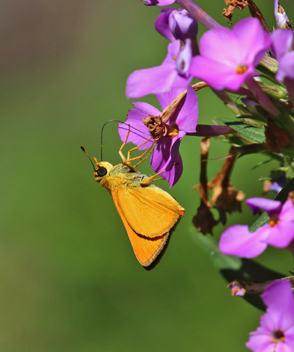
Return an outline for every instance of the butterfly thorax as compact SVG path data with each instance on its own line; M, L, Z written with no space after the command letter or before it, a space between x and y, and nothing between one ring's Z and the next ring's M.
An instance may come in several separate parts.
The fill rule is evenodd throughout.
M122 163L117 165L113 166L109 163L105 162L97 163L97 168L94 173L95 181L99 182L101 186L105 187L109 191L113 188L126 187L137 188L141 187L141 182L142 182L149 177L143 174L138 171L134 170L127 165ZM105 173L103 176L102 168ZM99 172L102 176L99 176Z

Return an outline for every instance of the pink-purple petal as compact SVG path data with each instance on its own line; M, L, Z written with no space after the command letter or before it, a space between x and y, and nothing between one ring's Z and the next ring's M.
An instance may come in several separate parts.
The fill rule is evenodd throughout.
M245 81L257 74L254 70L255 67L271 45L271 38L262 28L259 22L256 18L248 18L238 22L232 30L222 27L216 27L211 29L203 35L200 41L200 51L201 55L194 57L191 62L189 73L195 77L204 80L213 88L217 90L221 90L225 89L233 91L237 91Z
M282 206L280 201L273 200L259 197L254 197L246 200L246 203L249 208L253 211L253 215L258 215L256 214L260 213L260 209L270 212L278 213L280 210Z
M293 294L291 289L291 285L288 281L285 280L281 281L277 281L265 286L265 292L261 295L264 302L268 307L267 311L270 312L272 323L269 319L266 323L265 321L264 324L271 324L274 322L275 326L269 327L272 329L275 327L284 330L288 329L294 326L294 299Z
M171 187L178 181L182 173L183 167L181 158L177 147L177 153L175 156L175 150L172 154L172 148L175 143L174 142L175 137L172 138L168 137L161 137L158 141L157 145L152 154L150 162L151 162L151 166L155 172L164 171L164 175L163 175L170 184Z
M139 98L146 95L151 94L162 93L168 91L171 87L177 75L177 71L175 69L175 62L173 63L159 66L140 70L135 71L128 77L127 81L126 94L128 99L132 99Z
M215 60L198 55L192 58L190 66L189 73L195 77L201 79L205 81L213 88L217 90L230 89L228 90L234 91L238 90L245 81L249 78L254 76L255 74L250 68L246 73L242 74L236 74L236 66L234 67Z
M280 213L279 216L280 221L285 221L292 222L294 225L294 208L293 203L289 198L283 205Z
M175 122L178 126L180 131L189 132L195 132L198 120L198 98L196 93L190 85L187 88L187 93L185 101L177 117Z
M286 77L293 79L294 79L294 51L293 51L284 55L279 61L278 71L276 75L276 79L279 81L283 81L285 78Z
M271 342L270 341L270 335L264 331L259 328L255 331L256 332L250 333L250 337L249 341L245 344L247 348L248 348L255 352L273 352L273 346Z
M258 229L254 233L249 232L248 225L234 225L227 228L222 234L220 239L219 246L220 251L224 254L233 255L244 258L252 258L256 257L262 253L266 249L267 245L265 242L266 234L262 230Z
M272 42L272 51L278 61L281 57L286 53L291 50L293 39L293 31L289 29L277 29L271 34Z
M151 166L156 172L164 170L165 171L170 171L173 167L176 159L179 152L179 147L181 140L183 136L183 132L180 135L171 137L165 136L167 137L162 137L158 140L157 145L153 152L151 159Z
M175 38L170 29L169 24L169 17L171 13L175 11L175 9L171 8L165 8L164 10L163 8L160 14L157 18L154 25L156 30L162 35L166 38L171 41L175 40Z
M152 154L150 162L151 162L151 167L152 167L154 171L158 172L166 169L165 167L166 163L169 158L171 146L171 138L167 137L161 137L158 141L156 146Z
M162 109L163 110L180 94L187 89L184 88L186 87L183 87L179 88L173 88L169 91L165 93L157 94L155 94L156 97L159 102Z
M183 166L182 159L180 155L180 153L179 152L176 158L175 163L173 167L170 171L166 171L163 173L163 177L169 182L170 186L170 188L176 184L180 178L182 174L183 170Z
M141 0L144 1L146 6L167 6L175 2L177 0Z
M176 61L180 52L180 40L175 40L168 45L168 53L162 65L155 67L135 71L128 77L127 81L126 94L129 99L138 98L150 94L158 94L168 92L171 88L180 87L186 88L192 79L192 77L179 74L176 68Z
M215 27L204 33L200 39L199 43L201 56L217 61L230 66L232 62L239 63L240 45L237 36L229 29L225 27Z
M266 241L268 244L274 247L280 248L284 248L288 246L292 241L294 237L294 226L293 222L281 221L279 223L272 227L268 224L264 225L262 228L269 230L269 235Z
M176 40L168 44L167 55L165 59L162 64L162 65L169 64L174 64L175 66L176 60L177 56L178 57L181 47L181 42L180 40Z
M265 287L265 291L261 296L267 307L266 313L260 318L260 327L257 328L255 332L250 333L250 338L245 346L255 352L275 351L284 352L289 352L293 351L294 345L294 299L290 283L286 280L275 281ZM284 340L274 340L276 332L280 332L284 336Z
M239 55L243 57L244 64L248 64L252 63L255 67L261 59L265 54L270 47L271 43L271 39L269 35L262 28L258 19L256 18L246 18L235 25L233 29L234 32L238 38L241 45L242 54ZM239 61L239 64L243 63Z
M169 157L166 163L166 170L169 171L172 169L176 161L176 159L179 153L179 147L182 139L185 135L185 132L183 131L179 131L178 135L171 138L171 145Z
M134 108L129 110L127 119L125 124L120 124L118 130L121 139L124 143L129 129L129 134L126 143L131 142L136 145L140 145L145 141L146 143L139 147L139 150L144 150L149 148L154 140L146 142L150 138L150 134L147 127L143 124L142 119L151 115L156 116L160 115L160 111L151 105L143 102L134 102Z

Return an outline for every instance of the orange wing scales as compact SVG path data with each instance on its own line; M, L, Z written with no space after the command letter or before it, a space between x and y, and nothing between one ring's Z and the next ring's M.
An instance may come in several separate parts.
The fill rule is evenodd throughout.
M142 188L117 188L118 203L121 210L130 226L136 233L149 238L156 238L169 231L173 227L180 217L182 209L174 198L169 195L168 193L153 185Z
M133 231L125 217L118 203L118 198L117 191L116 189L111 191L112 196L117 210L122 220L125 227L134 252L137 259L142 266L146 267L150 266L160 253L163 249L167 241L169 234L169 232L163 235L157 239L147 239L139 235Z

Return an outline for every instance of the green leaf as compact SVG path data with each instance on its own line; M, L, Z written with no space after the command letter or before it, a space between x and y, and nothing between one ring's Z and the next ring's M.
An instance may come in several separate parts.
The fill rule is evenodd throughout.
M265 137L264 130L265 129L252 126L249 125L243 122L225 118L218 117L214 119L218 122L218 123L227 125L228 126L235 130L239 135L250 142L263 143L265 142Z
M254 165L251 169L252 170L253 170L273 160L271 159L267 159L262 161L261 161ZM264 180L267 179L271 179L269 178L264 178ZM261 180L260 178L259 180Z

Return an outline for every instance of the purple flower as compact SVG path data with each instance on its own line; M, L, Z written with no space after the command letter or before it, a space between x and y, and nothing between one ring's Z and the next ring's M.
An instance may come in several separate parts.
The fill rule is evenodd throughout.
M263 189L264 193L269 192L267 191L272 191L278 194L286 184L287 182L286 172L282 171L278 174L274 171L271 174L271 180L266 180L264 183L264 187ZM283 167L283 165L280 166Z
M289 19L286 13L282 7L282 6L279 5L279 0L274 0L274 12L278 28L287 28L290 23Z
M227 89L233 91L238 90L245 81L258 74L254 69L271 45L271 41L270 37L262 28L257 18L246 18L235 25L232 30L224 27L216 27L203 34L200 40L200 55L193 57L190 66L189 73L197 78L201 79L208 83L211 87L217 90Z
M137 145L145 143L139 147L139 150L148 149L154 141L153 137L148 143L146 140L151 137L148 127L141 121L146 118L153 121L157 121L158 137L156 140L156 146L151 157L151 165L155 172L163 171L163 175L170 184L171 188L179 179L183 170L183 166L181 157L179 151L180 142L187 132L195 133L198 119L198 98L192 87L188 85L187 94L184 103L180 110L177 109L167 123L163 123L160 116L162 112L147 103L139 102L134 103L134 108L129 111L126 123L130 125L130 129L128 138L126 142L131 142ZM163 111L184 89L171 89L168 93L156 95ZM129 128L123 124L119 124L119 134L122 141L124 142Z
M184 41L187 39L195 39L198 31L198 25L196 20L184 9L179 9L167 8L162 10L155 22L155 28L158 32L169 40L173 41L178 39Z
M283 81L285 77L292 79L294 79L294 51L292 51L293 37L293 31L289 29L277 29L271 34L272 42L272 50L275 56L279 63L278 71L275 78L279 81Z
M168 45L168 53L163 63L159 66L135 71L128 77L127 81L126 94L128 99L137 98L150 94L158 94L167 92L172 88L176 88L181 87L186 89L192 79L192 77L187 73L190 63L192 55L191 46L191 40L187 39L183 47L180 40L175 40Z
M271 200L262 198L251 198L246 201L246 204L252 209L254 214L258 214L261 209L265 210L268 214L271 220L266 224L260 227L254 232L250 232L247 225L234 225L227 228L221 236L219 244L220 251L224 254L234 255L239 257L248 258L253 258L261 254L266 249L267 245L279 248L285 248L290 244L294 237L294 208L291 200L286 201L283 206L280 201Z
M260 319L260 327L258 327L256 331L250 333L250 338L245 346L255 352L290 352L294 351L294 299L290 282L283 280L285 281L277 281L265 286L265 291L261 296L267 308L266 312Z
M141 0L144 1L146 6L167 6L177 1L175 0Z

